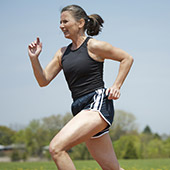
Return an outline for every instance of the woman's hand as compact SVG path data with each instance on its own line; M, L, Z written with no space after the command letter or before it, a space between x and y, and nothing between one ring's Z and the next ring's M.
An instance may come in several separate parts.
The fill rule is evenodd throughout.
M107 87L106 94L107 96L108 94L108 99L111 100L111 99L115 100L119 99L120 95L120 88L117 87L113 85L112 87L108 88Z
M28 49L28 53L30 57L30 58L34 59L32 58L38 58L38 57L42 50L42 43L41 43L39 38L37 36L37 40L33 42L30 44L29 43Z

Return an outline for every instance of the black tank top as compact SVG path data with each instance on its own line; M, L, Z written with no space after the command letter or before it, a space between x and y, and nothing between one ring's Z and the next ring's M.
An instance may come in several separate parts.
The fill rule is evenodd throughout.
M96 90L97 89L102 88L104 87L103 74L103 62L100 62L96 61L89 56L87 48L87 43L90 38L91 37L87 37L85 41L83 43L79 48L75 50L71 50L72 43L68 46L63 56L62 57L62 65L65 77L69 87L72 93L72 97L74 101L75 100L80 97Z

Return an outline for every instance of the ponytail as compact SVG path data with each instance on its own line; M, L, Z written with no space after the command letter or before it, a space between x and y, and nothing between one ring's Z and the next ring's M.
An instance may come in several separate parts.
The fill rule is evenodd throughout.
M100 34L98 33L101 32L103 25L104 22L102 18L97 14L93 14L88 16L88 20L85 25L85 29L88 35L92 36Z

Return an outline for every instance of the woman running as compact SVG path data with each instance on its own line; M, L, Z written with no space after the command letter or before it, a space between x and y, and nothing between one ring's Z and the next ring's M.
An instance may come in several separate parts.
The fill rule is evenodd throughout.
M93 157L104 170L119 170L121 169L117 160L109 134L109 128L113 121L114 113L113 100L119 99L120 95L120 89L130 69L133 62L133 58L129 54L122 50L113 46L106 42L96 40L89 36L98 35L103 25L104 21L99 15L95 14L88 16L84 10L79 6L75 5L71 5L63 8L61 12L60 24L60 28L64 34L65 38L69 39L73 42L66 47L64 47L59 49L50 63L43 70L38 58L42 49L42 44L38 38L28 46L28 52L36 79L41 87L46 86L57 76L59 72L63 69L64 74L73 98L72 111L74 116L61 130L52 140L49 147L49 150L54 161L59 170L75 170L75 167L67 152L70 148L83 142L85 142L89 151ZM111 87L106 89L104 85L103 76L103 66L105 58L120 62L119 71L115 81ZM85 32L87 33L88 37L86 36Z

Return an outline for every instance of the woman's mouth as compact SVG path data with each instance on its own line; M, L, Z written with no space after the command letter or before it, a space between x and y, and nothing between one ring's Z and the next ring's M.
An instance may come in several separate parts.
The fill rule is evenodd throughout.
M64 30L66 31L63 31L64 35L68 34L68 31Z

